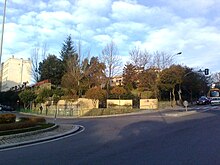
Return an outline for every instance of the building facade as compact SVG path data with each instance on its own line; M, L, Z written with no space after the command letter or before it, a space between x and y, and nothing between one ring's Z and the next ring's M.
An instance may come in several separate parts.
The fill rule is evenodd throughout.
M110 85L112 87L119 86L123 85L123 76L115 76L111 78Z
M1 73L1 91L7 91L12 89L16 89L20 88L24 85L31 81L31 59L25 60L22 58L19 59L12 56L12 58L10 58L3 63L2 62Z

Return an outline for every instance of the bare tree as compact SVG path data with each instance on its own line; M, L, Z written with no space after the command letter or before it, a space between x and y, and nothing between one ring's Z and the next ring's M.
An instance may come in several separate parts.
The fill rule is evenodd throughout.
M138 47L136 47L129 52L131 59L133 65L138 67L139 68L149 68L151 63L152 55L145 49L146 50L142 50Z
M39 58L39 48L34 48L32 52L31 61L32 62L31 73L33 77L33 80L36 82L38 82L40 78L39 72L38 71L40 59Z
M121 60L118 55L118 51L117 47L113 41L112 41L106 45L102 51L102 54L100 58L103 63L105 64L106 68L105 73L107 77L107 91L109 92L110 81L112 77L113 77L119 74L120 73L122 64Z
M218 72L211 75L211 81L214 83L219 83L220 81L220 72Z
M48 47L47 43L43 43L42 47L41 48L41 58L42 60L46 59L48 54L47 55Z
M46 59L47 49L48 51L47 45L45 42L42 46L42 48L36 47L33 49L32 54L30 60L31 58L32 65L31 69L31 73L33 77L34 82L38 82L40 79L39 70L38 72L39 66L40 61ZM41 56L39 53L40 49L41 51Z
M160 52L156 51L154 54L153 59L153 63L152 65L157 68L159 69L163 69L162 70L169 67L173 64L173 56L168 54L164 52Z

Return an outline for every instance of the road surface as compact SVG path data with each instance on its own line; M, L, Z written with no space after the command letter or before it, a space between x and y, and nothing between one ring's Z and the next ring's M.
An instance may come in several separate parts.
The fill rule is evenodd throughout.
M83 165L87 164L92 165L102 164L107 165L135 164L172 165L184 164L189 165L201 164L214 165L220 164L220 159L219 155L220 151L220 107L219 110L217 109L186 116L176 117L165 116L162 112L155 113L116 117L87 119L58 119L58 122L63 123L69 123L82 125L86 128L82 133L56 141L13 149L0 151L0 161L2 165L76 165L80 164Z

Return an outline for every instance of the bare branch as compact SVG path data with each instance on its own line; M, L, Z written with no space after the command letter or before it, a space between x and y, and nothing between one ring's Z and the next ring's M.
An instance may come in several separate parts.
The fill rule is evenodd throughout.
M142 51L139 47L135 47L134 49L129 52L131 58L132 64L140 68L149 68L151 63L152 56L146 49Z
M120 71L121 67L121 60L119 56L118 55L118 51L117 47L113 41L110 42L110 43L106 45L106 46L102 51L102 55L100 59L102 60L102 61L106 66L106 73L107 77L111 78L112 77L116 76Z
M153 59L153 63L152 65L157 68L159 69L163 69L162 70L166 68L167 68L173 64L173 60L172 56L167 54L164 52L160 52L156 51L154 54Z

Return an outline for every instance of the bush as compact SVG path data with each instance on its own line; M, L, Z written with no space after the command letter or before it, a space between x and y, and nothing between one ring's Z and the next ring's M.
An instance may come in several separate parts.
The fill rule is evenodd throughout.
M39 125L40 124L46 123L46 120L42 117L22 117L19 122L9 123L1 124L0 127L0 131L4 131L11 130L20 129L34 127Z
M13 123L14 123L16 119L16 115L14 114L0 114L0 124Z
M29 121L35 123L45 123L46 121L46 119L42 117L20 117L19 120L20 122Z
M46 123L46 119L42 117L32 117L28 119L30 120L29 121L36 123Z

